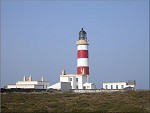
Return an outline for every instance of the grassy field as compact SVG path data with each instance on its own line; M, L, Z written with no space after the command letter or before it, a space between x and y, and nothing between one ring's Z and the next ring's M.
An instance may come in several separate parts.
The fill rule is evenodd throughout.
M94 112L101 112L105 113L110 112L140 112L138 113L150 112L150 105L149 107L150 99L150 91L131 91L127 92L123 92L103 93L86 93L82 94L76 93L1 93L1 109L2 113L11 112L19 112L17 113L25 112L29 112L40 113L44 112L57 113L67 113L74 112L72 113L83 112Z

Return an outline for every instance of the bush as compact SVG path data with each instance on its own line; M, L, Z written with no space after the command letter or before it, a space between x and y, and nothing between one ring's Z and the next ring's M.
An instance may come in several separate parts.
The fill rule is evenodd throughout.
M1 102L2 104L1 109L3 113L10 112L33 112L40 113L38 112L45 113L49 112L53 113L55 112L68 113L72 112L76 113L87 112L92 113L97 112L101 113L114 112L150 112L149 103L149 98L150 96L149 91L131 91L127 92L123 92L105 93L86 93L82 94L74 93L39 93L41 92L35 93L2 93L1 96Z

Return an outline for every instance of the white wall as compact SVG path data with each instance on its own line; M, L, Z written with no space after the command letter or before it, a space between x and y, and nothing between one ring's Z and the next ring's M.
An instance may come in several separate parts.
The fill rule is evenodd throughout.
M17 88L17 86L15 85L7 85L8 90L9 89L13 88Z
M25 89L30 88L34 88L34 85L7 85L8 90L9 89L14 88L24 88Z
M71 89L77 89L78 88L79 89L83 89L83 84L87 82L87 76L79 75L60 75L60 82L71 82ZM78 82L77 80L78 78Z
M85 87L85 89L96 89L96 87L94 83L87 83L83 84L83 87Z
M76 89L76 76L71 76L70 75L69 80L70 78L73 79L68 81L71 82L71 89Z
M69 78L70 77L64 75L60 76L60 82L69 82Z
M75 84L78 85L78 89L83 89L83 84L87 82L87 76L80 75L75 78L78 78L78 82Z
M45 81L38 81L38 85L43 85L44 87L42 88L47 89L48 85L49 87L49 82Z
M75 77L79 80L77 81L76 82L76 86L78 86L78 89L83 89L82 78L84 77L80 76ZM76 87L76 89L77 89L77 88Z
M7 88L30 88L43 89L47 89L48 85L49 87L49 82L45 81L19 81L15 84L17 85L7 85Z
M38 84L38 81L18 81L16 84L16 85L19 84Z

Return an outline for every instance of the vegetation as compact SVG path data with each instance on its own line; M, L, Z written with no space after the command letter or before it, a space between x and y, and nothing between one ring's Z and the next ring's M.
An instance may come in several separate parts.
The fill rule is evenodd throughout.
M81 93L83 94L75 93L41 93L12 93L1 93L1 107L2 113L7 113L7 112L11 113L15 112L22 113L20 112L28 113L26 112L45 113L59 113L67 113L74 112L72 113L83 112L91 113L100 112L104 113L111 112L139 112L141 113L150 112L150 91L130 91L128 92L123 92L103 93Z

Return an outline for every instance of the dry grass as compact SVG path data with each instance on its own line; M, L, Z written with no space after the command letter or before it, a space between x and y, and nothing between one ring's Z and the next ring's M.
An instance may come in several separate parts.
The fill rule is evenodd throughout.
M124 92L104 93L88 93L84 94L68 93L1 93L1 102L2 104L1 109L3 113L8 112L34 112L38 113L38 112L42 113L47 112L64 113L75 112L73 113L82 112L104 112L102 113L111 112L150 112L150 108L149 104L150 98L150 91L131 91L129 92Z

